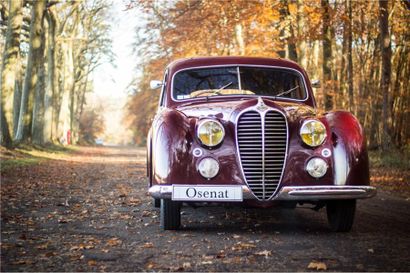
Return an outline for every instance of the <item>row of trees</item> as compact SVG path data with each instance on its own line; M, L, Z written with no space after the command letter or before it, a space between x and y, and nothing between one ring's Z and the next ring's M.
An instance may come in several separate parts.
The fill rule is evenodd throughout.
M69 134L74 141L78 140L79 124L80 118L84 110L86 92L92 89L92 81L90 75L95 68L104 61L111 61L112 57L109 35L109 26L106 19L109 6L106 0L87 0L69 1L47 0L10 0L0 2L0 12L3 25L1 31L3 39L0 49L4 52L1 64L1 144L10 147L15 143L26 142L41 144L56 142L66 139Z
M371 147L379 147L394 144L398 147L403 147L409 144L410 136L410 94L409 83L410 75L409 36L410 14L408 1L331 1L327 0L305 1L272 0L256 1L234 0L230 1L208 0L179 0L174 2L133 0L129 6L138 9L146 15L146 25L140 27L136 30L137 38L135 49L139 56L145 56L143 77L136 82L137 92L130 98L128 106L128 122L134 130L136 139L143 142L150 123L145 113L154 114L157 101L148 87L149 80L154 78L159 79L167 63L178 58L196 56L235 55L281 57L296 61L306 69L311 78L321 79L322 88L315 90L320 109L328 110L340 108L349 110L356 114L366 129Z

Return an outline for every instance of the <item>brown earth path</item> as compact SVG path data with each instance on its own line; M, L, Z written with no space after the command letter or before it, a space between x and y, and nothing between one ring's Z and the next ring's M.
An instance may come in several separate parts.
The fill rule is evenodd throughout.
M1 271L306 271L311 262L323 262L329 271L410 271L410 205L409 200L381 192L373 199L359 201L355 224L351 233L334 233L328 230L324 211L317 212L302 208L294 210L280 209L261 210L238 208L209 207L195 209L184 206L182 215L183 227L178 231L161 231L159 227L159 210L152 207L151 198L146 195L147 185L145 175L145 153L142 148L98 147L94 148L84 148L59 160L47 160L39 164L12 169L1 174Z

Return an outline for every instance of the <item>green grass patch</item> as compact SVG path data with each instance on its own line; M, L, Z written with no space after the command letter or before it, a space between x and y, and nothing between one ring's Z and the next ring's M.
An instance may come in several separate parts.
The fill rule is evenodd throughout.
M34 145L21 144L14 149L10 150L0 147L0 160L1 158L0 167L1 171L9 170L17 167L26 166L37 164L45 160L57 160L66 159L72 153L78 150L80 147L72 146L64 146L51 144L51 145L42 146Z
M1 160L0 167L1 172L11 169L15 169L14 168L27 166L37 164L42 160L41 158L33 157L26 157L28 158L9 159Z
M371 167L376 168L382 167L403 170L410 170L410 150L406 149L400 151L398 150L386 152L378 151L369 151L369 158Z

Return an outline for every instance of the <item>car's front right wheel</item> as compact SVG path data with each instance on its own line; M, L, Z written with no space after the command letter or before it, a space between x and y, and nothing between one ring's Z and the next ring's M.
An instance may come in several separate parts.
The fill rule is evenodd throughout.
M351 230L354 220L356 205L356 199L350 200L332 200L328 201L326 206L327 212L327 216L330 227L333 231L340 232L346 232Z
M161 227L165 230L175 230L179 228L181 223L181 204L180 202L176 202L169 199L161 199L160 216Z

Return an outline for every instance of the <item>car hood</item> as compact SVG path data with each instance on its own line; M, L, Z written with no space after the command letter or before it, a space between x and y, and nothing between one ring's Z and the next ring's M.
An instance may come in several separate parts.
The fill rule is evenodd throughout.
M188 117L193 118L215 117L227 121L235 118L238 113L247 108L257 105L260 101L257 97L245 100L215 101L211 101L186 105L182 105L176 108L179 111ZM289 120L295 120L302 117L311 116L315 116L315 109L300 102L293 102L275 101L267 98L263 98L262 101L269 107L277 109L284 113Z

